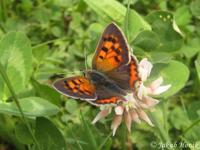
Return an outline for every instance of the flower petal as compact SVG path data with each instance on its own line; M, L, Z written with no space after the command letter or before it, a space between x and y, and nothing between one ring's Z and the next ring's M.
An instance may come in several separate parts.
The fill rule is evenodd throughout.
M124 110L124 107L122 106L119 106L115 107L115 114L118 115L122 115Z
M129 111L125 111L125 123L129 132L131 131L131 129L132 119Z
M149 86L149 88L154 89L158 88L163 82L163 78L161 77L159 77L159 78L153 81Z
M154 106L159 103L159 100L153 98L148 96L145 96L141 102L140 100L140 106L142 106L144 108L150 108Z
M138 123L141 123L141 119L140 121L138 114L134 111L131 111L131 115L130 113L132 120L133 121L134 121Z
M146 122L151 126L155 126L153 124L147 115L143 110L140 110L138 113L140 118Z
M103 110L102 110L98 113L94 119L93 118L92 124L94 124L99 120L106 117L110 112L110 109L105 109Z
M142 81L146 81L147 78L150 74L151 70L153 66L147 59L148 58L145 58L141 60L139 64L139 74L141 78Z
M113 129L113 136L114 136L119 125L121 124L122 120L122 115L115 115L114 119L113 120L111 126L112 131Z
M137 95L139 99L142 99L143 95L144 94L146 89L144 85L143 84L142 82L139 86L139 87Z
M168 85L162 86L160 86L152 91L151 92L150 94L154 95L158 95L168 90L171 86L169 83Z

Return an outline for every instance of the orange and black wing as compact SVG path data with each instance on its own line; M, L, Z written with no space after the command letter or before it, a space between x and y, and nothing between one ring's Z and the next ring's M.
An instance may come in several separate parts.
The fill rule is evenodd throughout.
M75 76L73 77L61 79L57 81L53 84L53 87L60 93L72 98L86 100L90 100L92 101L97 99L97 96L95 91L95 87L88 79L83 76Z
M116 94L106 90L106 88L101 85L96 86L90 83L90 81L86 78L82 76L76 76L74 77L66 78L58 80L53 84L53 86L56 90L62 94L75 99L79 99L84 100L92 104L93 105L100 106L98 105L113 104L117 104L122 98L119 97L121 96L116 96Z
M122 32L118 26L116 24L112 23L105 28L105 29L97 46L95 54L93 58L93 63L92 65L93 69L94 69L101 72L107 72L117 68L124 65L128 64L130 60L130 57L128 45L126 40Z
M107 105L110 104L115 105L119 103L119 102L124 100L123 95L119 94L121 93L117 93L114 91L110 90L106 87L102 85L97 85L96 88L97 99L94 101L87 101L90 103L97 106L103 105Z
M138 64L136 58L133 56L131 56L131 62L130 60L129 64L122 66L111 71L107 73L107 76L114 81L114 83L120 87L122 89L126 91L133 91L135 88L135 83L140 80L138 73Z
M121 98L116 96L112 96L112 97L103 98L99 98L96 100L91 102L95 105L102 105L111 104L115 105L119 103L119 102L123 100Z

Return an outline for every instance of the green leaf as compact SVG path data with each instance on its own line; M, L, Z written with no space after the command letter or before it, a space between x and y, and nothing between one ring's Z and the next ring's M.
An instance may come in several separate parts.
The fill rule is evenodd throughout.
M25 87L30 77L32 69L32 52L30 42L29 40L24 33L20 32L11 32L7 34L0 40L0 61L4 68L8 76L11 81L16 93L17 93L21 91L26 88ZM4 97L5 98L9 97L9 92L0 75L0 98Z
M88 32L91 38L93 37L93 38L98 35L100 35L103 29L104 29L102 25L98 23L93 23L89 26L88 31Z
M189 8L188 6L184 5L180 7L176 10L176 11L174 15L177 25L182 25L183 26L188 24L189 23L192 16L190 13Z
M33 85L35 89L37 94L41 97L47 100L56 105L60 105L61 101L60 100L60 94L51 87L47 85L42 84L33 79L31 80Z
M70 100L67 100L65 104L65 108L68 112L72 114L73 113L77 110L77 101L72 99L68 99Z
M128 41L129 43L132 42L139 33L144 30L151 30L151 26L135 11L136 10L130 9L130 12L128 14L128 18L127 16L128 22L128 32L129 38L128 36L129 41Z
M190 126L190 121L188 117L186 112L183 111L180 107L176 107L175 109L171 111L169 115L169 119L171 123L176 129L181 130L186 129L184 128L188 127L189 124Z
M27 97L29 98L24 98L19 100L21 106L24 114L27 117L47 116L54 115L58 113L59 109L57 106L49 102L48 101L38 97ZM19 111L14 102L10 102L8 103L0 103L0 113L8 114L10 115L21 116L21 115Z
M17 138L21 143L26 144L32 144L33 142L32 136L31 135L26 125L21 123L19 124L17 124L15 128L15 133Z
M91 0L84 0L84 2L100 16L105 20L108 22L111 22L113 20L119 22L117 23L121 23L125 20L124 19L126 12L126 8L121 4L117 1L115 0L108 0L110 1L106 0L97 1ZM108 8L110 9L107 9Z
M139 33L137 37L136 37L132 43L134 45L146 51L150 51L154 50L158 47L160 42L159 40L160 40L157 35L157 34L151 31L143 31Z
M172 60L167 64L155 64L152 71L151 76L151 78L155 79L160 76L163 77L164 81L163 85L168 84L172 85L171 86L170 89L169 89L158 97L164 97L166 98L173 95L178 92L178 91L184 87L189 77L189 70L186 65L185 65L182 63L181 62Z
M198 101L196 101L188 105L188 115L191 120L199 119L200 115L198 112L200 111L200 107L198 106L200 106L200 102Z
M38 63L42 63L40 62L44 61L44 59L48 51L48 46L47 45L43 45L38 47L33 48L33 55L35 59L36 59Z
M198 18L200 19L200 1L199 0L195 0L191 2L193 3L190 4L190 9L193 15Z
M50 20L50 18L52 15L50 10L45 8L41 9L37 9L34 11L32 13L33 16L32 16L34 19L42 24L41 26L46 28L47 26L48 28L48 24Z
M150 14L146 17L147 21L152 25L152 31L154 31L158 36L160 40L159 46L157 50L169 52L175 51L180 49L183 43L183 39L180 31L175 22L172 14L168 12L164 11L157 11Z
M100 16L107 22L115 21L116 22L121 24L125 24L124 23L125 18L129 19L128 20L128 24L127 28L129 35L130 36L126 39L129 39L129 43L130 42L136 37L138 33L144 30L150 30L151 28L149 24L134 10L130 9L129 14L128 12L128 17L125 17L126 16L126 7L122 5L122 4L115 0L103 0L99 1L89 0L84 0L87 4L89 6ZM110 9L105 9L105 8L109 8Z
M186 58L190 59L196 55L199 51L200 44L200 40L198 38L194 38L192 39L188 39L187 43L183 45L184 46L180 49L180 53L183 53Z
M40 146L41 150L66 150L67 146L66 147L65 141L63 136L55 125L49 120L43 117L37 117L36 120L36 128L35 135L37 139Z
M154 51L149 53L150 55L149 60L150 58L150 60L153 64L160 63L165 63L166 64L170 62L172 58L172 55L170 53L162 52L158 52Z

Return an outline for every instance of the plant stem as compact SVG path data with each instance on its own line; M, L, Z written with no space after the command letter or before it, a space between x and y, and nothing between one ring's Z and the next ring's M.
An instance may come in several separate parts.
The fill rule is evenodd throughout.
M14 101L17 106L17 107L20 112L22 119L26 125L29 131L30 132L34 142L39 150L41 150L36 138L33 132L29 123L25 117L25 116L21 107L18 99L16 94L15 93L15 92L7 75L1 63L0 64L0 73L2 76L5 82L6 83L9 90L12 96Z
M129 20L130 8L131 0L128 0L127 10L126 11L125 20L124 24L125 34L127 38L128 43L129 41L129 33L128 29L129 31L128 25L129 27Z

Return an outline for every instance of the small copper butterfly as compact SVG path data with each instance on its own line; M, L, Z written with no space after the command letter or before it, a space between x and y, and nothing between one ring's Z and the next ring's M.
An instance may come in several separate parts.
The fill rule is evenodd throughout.
M127 43L127 41L120 28L114 23L110 23L105 29L101 37L96 49L95 53L93 57L92 66L92 70L86 70L84 76L75 76L58 80L53 83L53 87L60 93L72 98L84 100L94 105L112 104L116 104L123 99L126 94L135 90L135 85L136 81L139 81L137 62L136 58L130 54L130 49Z

